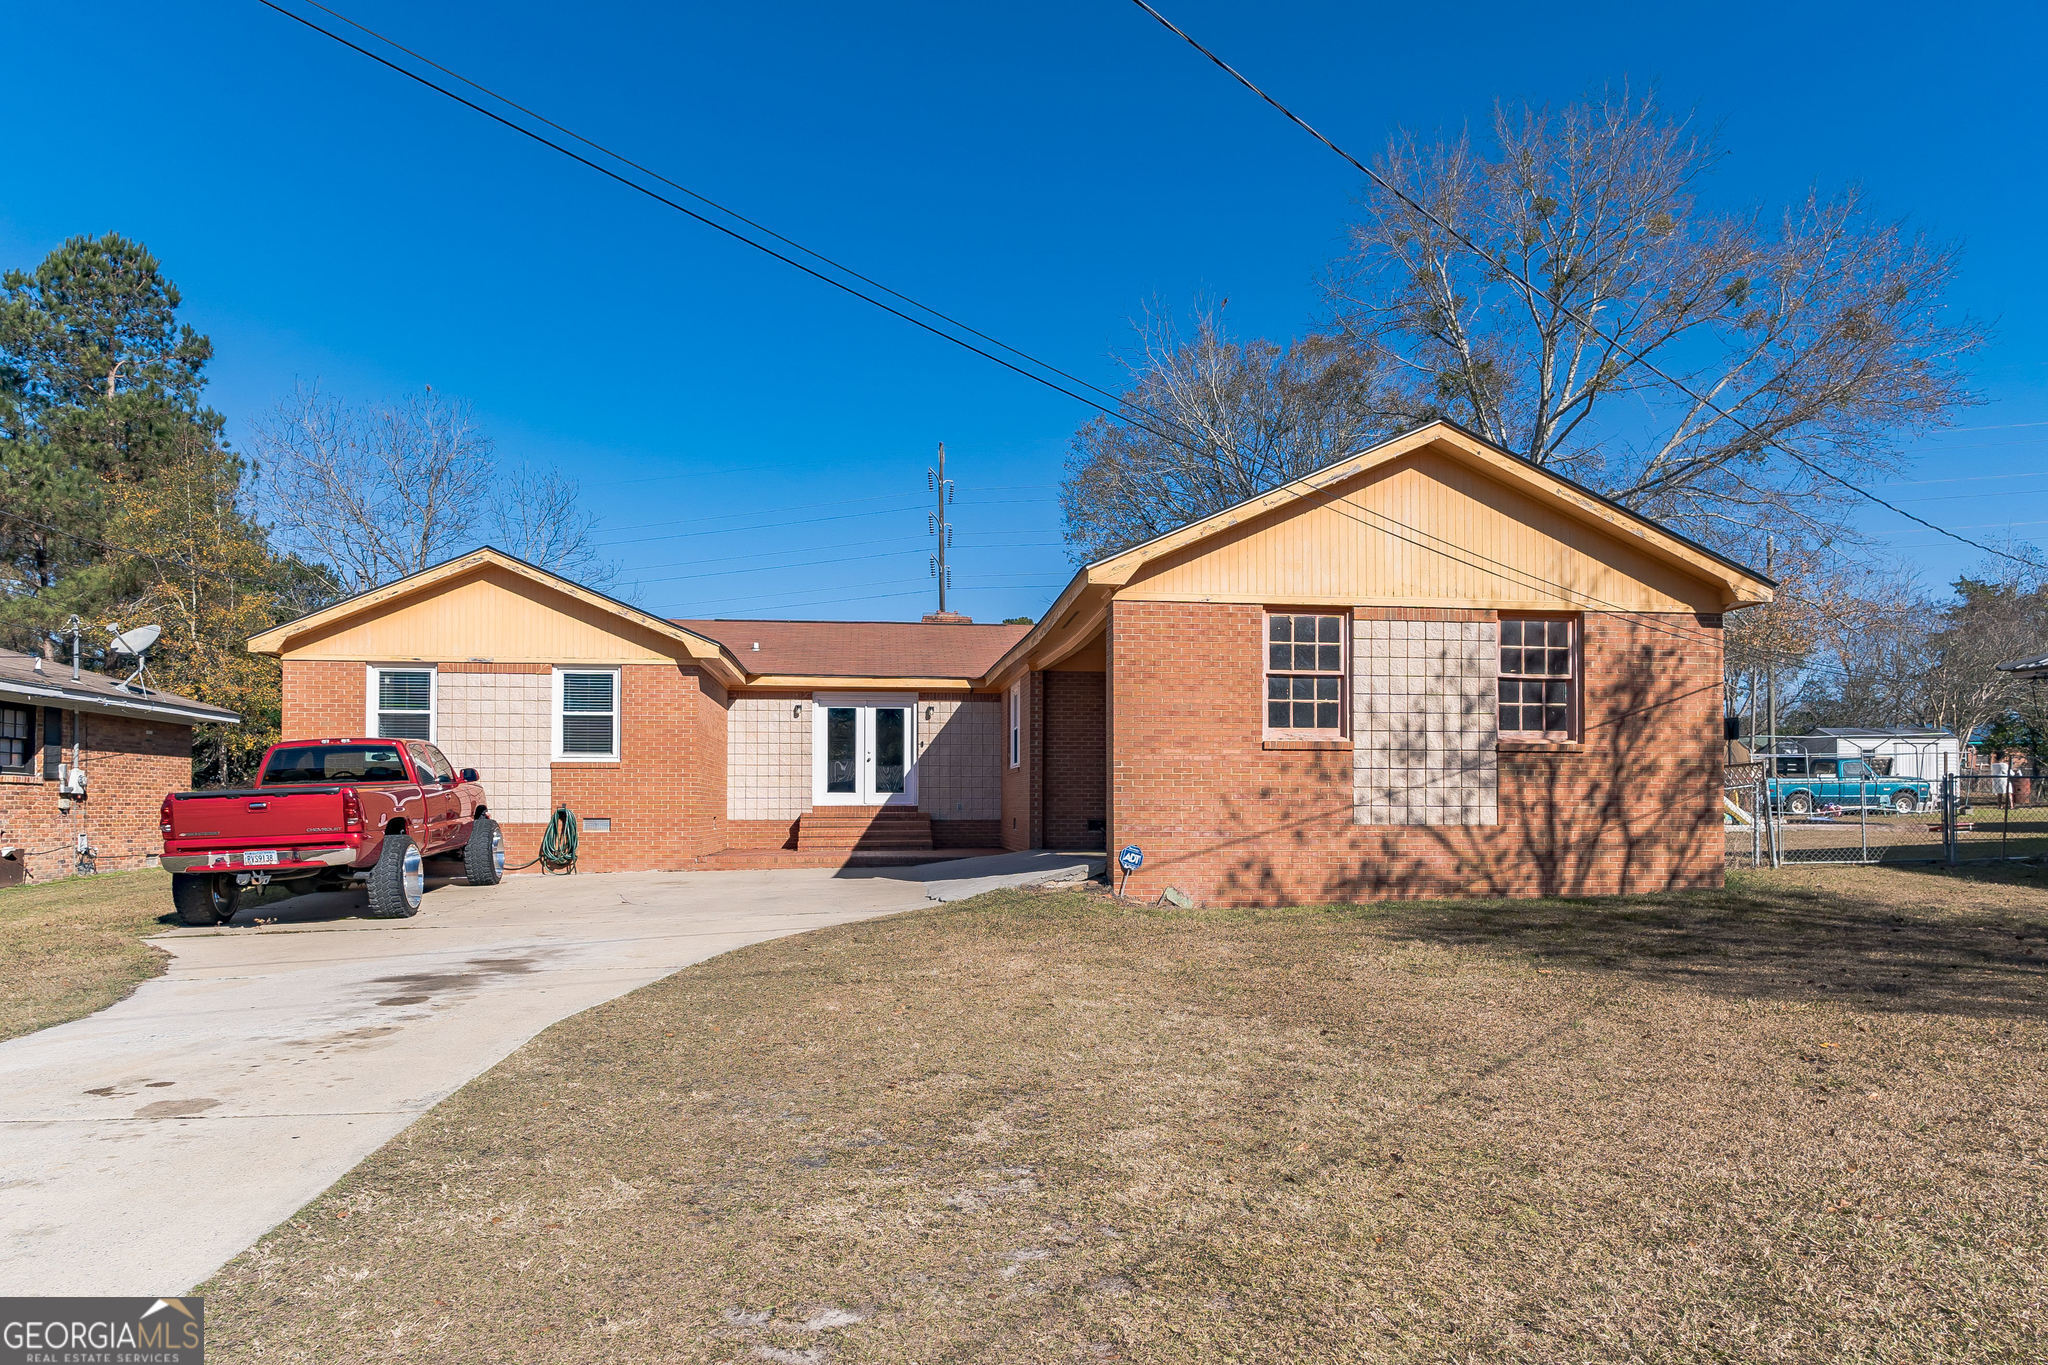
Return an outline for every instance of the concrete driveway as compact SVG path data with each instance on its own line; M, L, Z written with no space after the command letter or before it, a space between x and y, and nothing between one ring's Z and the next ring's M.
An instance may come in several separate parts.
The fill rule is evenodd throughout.
M172 931L154 941L174 955L168 973L99 1015L0 1044L0 1294L179 1294L201 1281L445 1097L551 1023L697 962L747 944L922 906L972 877L1034 882L1064 876L1072 865L979 859L896 872L843 874L814 870L512 878L499 887L438 886L410 921L358 919L362 894L302 897L244 911L234 928ZM253 915L277 922L242 927Z

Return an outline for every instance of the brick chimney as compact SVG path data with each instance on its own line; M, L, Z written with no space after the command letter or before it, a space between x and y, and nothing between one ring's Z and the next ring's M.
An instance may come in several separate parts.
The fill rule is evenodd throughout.
M926 613L922 618L923 623L954 624L972 624L972 618L963 614L950 611Z

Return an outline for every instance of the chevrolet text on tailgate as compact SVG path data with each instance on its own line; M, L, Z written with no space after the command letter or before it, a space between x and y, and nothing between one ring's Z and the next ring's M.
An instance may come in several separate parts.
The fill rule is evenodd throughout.
M504 871L503 844L475 769L454 770L436 746L417 740L342 738L281 742L266 751L253 788L169 793L161 803L162 865L173 874L173 900L181 920L188 925L214 925L234 916L243 887L280 883L295 891L337 890L363 883L374 917L403 917L417 913L424 890L424 859L460 856L469 884L496 885Z

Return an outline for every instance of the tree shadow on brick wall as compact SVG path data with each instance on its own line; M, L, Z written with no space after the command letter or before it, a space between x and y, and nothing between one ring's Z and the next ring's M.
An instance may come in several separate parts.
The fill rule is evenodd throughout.
M1720 678L1674 692L1675 650L1639 644L1605 658L1595 714L1585 723L1582 752L1499 754L1497 824L1448 823L1454 810L1471 819L1470 807L1439 789L1455 788L1469 804L1470 780L1496 761L1489 752L1417 779L1399 775L1428 765L1432 739L1419 720L1383 737L1384 752L1361 756L1361 763L1388 762L1392 777L1362 796L1355 791L1352 754L1322 752L1297 754L1286 783L1265 783L1247 799L1223 798L1224 834L1161 865L1162 876L1181 864L1213 870L1215 895L1231 902L1275 904L1318 898L1344 902L1420 896L1508 896L1634 893L1700 887L1718 879L1726 855L1718 808L1720 785L1718 736L1695 733L1693 711L1719 714ZM1358 800L1372 809L1401 811L1410 824L1359 824Z
M1721 678L1673 693L1666 669L1673 652L1642 645L1628 651L1625 666L1602 679L1601 714L1586 721L1581 754L1502 754L1501 831L1511 842L1503 857L1484 864L1477 890L1503 895L1534 890L1541 894L1634 893L1699 886L1719 876L1727 855L1718 807L1721 784L1719 735L1686 734L1686 714L1710 697L1717 703L1722 693Z
M1883 894L1813 888L1765 874L1744 879L1726 889L1625 900L1533 900L1419 904L1388 911L1380 931L1407 940L1518 957L1547 968L1591 971L1736 999L1834 1003L1873 1012L1915 1012L2035 1020L2048 1016L2048 877L2036 872L2016 909L1950 909L1953 881L1938 872L1895 871Z

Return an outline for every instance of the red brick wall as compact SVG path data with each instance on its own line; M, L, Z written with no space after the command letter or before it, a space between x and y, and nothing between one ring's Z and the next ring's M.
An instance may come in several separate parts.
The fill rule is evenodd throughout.
M1044 674L1044 725L1042 794L1044 846L1055 849L1098 849L1103 847L1106 826L1098 823L1091 832L1089 821L1103 821L1106 815L1107 731L1104 672L1050 671Z
M742 820L728 821L726 825L727 847L738 850L796 849L798 818L768 820Z
M931 821L933 847L939 849L970 849L991 850L1003 847L1001 821L990 819L935 819Z
M1002 766L1001 789L1000 847L1015 850L1043 847L1042 787L1038 776L1042 761L1044 694L1044 673L1029 672L1024 675L1022 706L1023 729L1020 766L1009 768L1010 697L1007 687L1001 695L999 739Z
M289 740L328 737L351 737L363 734L366 720L366 664L357 662L284 660L283 666L283 707L282 738Z
M73 874L76 864L75 837L84 831L97 852L97 867L104 872L150 866L163 849L158 818L163 795L191 787L191 727L184 725L94 714L84 716L83 765L88 777L88 795L67 813L58 810L57 783L43 781L40 746L32 775L0 775L0 843L24 848L29 878L43 881ZM65 712L63 762L71 762L77 712ZM34 734L41 739L43 711L37 710Z
M556 804L566 802L585 823L580 837L579 868L590 872L684 868L697 856L725 848L725 737L722 720L728 703L722 688L696 668L673 665L629 665L621 668L620 697L621 710L620 761L607 763L555 763L552 768L551 795ZM610 832L592 832L586 823L593 817L610 818ZM530 850L512 861L533 856Z
M1110 846L1142 845L1147 864L1130 882L1131 894L1148 898L1169 884L1215 904L1313 903L1409 896L1608 894L1721 884L1724 858L1718 811L1722 658L1719 617L1588 613L1584 618L1583 735L1576 752L1501 752L1498 826L1360 826L1354 823L1351 752L1265 750L1261 717L1262 661L1256 649L1219 650L1219 640L1259 640L1258 606L1117 601L1110 616L1111 702L1115 719Z

